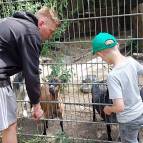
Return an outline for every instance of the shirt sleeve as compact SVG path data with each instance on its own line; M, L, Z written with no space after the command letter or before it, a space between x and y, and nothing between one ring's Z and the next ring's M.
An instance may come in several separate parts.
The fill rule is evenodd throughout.
M110 76L109 74L107 81L108 88L109 92L109 98L112 99L116 99L123 98L122 91L122 90L119 80L114 76Z
M136 65L138 75L143 75L143 65L141 65L138 61L134 60L134 61Z

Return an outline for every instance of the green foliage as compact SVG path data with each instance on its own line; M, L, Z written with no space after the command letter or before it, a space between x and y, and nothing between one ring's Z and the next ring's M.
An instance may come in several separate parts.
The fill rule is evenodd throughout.
M0 9L0 16L1 18L6 17L12 15L12 11L13 12L15 8L12 3L6 3L2 4L1 2Z
M69 0L44 0L45 5L52 8L56 9L60 17L63 17L63 10L67 8L68 2L67 1Z
M70 23L66 20L64 20L61 25L55 32L51 40L49 41L55 41L55 39L60 39L61 36L65 31L69 24Z
M42 137L30 137L32 138L28 137L28 138L25 136L19 136L18 138L18 142L21 143L49 143L47 142L52 143L71 143L70 139L69 138L65 133L60 132L56 134L54 138Z
M56 62L57 63L50 66L51 70L52 70L50 75L47 77L49 80L54 78L57 77L64 83L66 83L70 81L71 75L72 74L70 70L69 70L65 67L62 59L57 59Z
M55 143L71 143L71 142L68 136L64 133L58 133L56 136Z
M12 2L14 3L10 2L4 3L0 5L1 10L0 8L1 17L4 17L11 16L14 12L19 11L28 11L34 14L39 7L41 7L41 3L32 1L30 2L23 1L21 2Z
M26 11L30 12L34 14L36 12L39 7L41 7L41 3L37 2L26 2L24 3L17 3L16 9L12 12L14 12L19 10L22 11Z
M23 136L21 136L18 138L18 142L21 143L42 143L40 142L45 143L47 143L47 139L43 137L33 137L29 138L29 139Z
M47 40L43 45L42 47L41 56L46 57L48 55L50 55L50 46L51 46Z

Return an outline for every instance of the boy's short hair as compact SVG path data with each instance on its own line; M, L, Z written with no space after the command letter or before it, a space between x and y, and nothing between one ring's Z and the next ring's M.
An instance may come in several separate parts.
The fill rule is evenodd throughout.
M119 43L117 42L116 38L112 35L108 33L102 32L100 33L93 38L92 43L92 53L95 54L97 54L95 53L106 49L112 48Z

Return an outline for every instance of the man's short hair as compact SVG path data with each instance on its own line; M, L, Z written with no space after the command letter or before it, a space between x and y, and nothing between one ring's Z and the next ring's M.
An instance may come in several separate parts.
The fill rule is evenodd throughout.
M49 8L45 6L44 6L39 10L37 11L35 15L36 15L37 18L44 17L45 17L49 18L58 25L60 24L60 20L59 20L57 12L52 8Z

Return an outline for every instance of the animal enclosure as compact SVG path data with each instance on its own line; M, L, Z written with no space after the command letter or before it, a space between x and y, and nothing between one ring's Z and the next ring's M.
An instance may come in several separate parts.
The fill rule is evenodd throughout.
M21 87L16 91L17 95L18 111L17 109L18 123L18 135L24 137L25 140L30 140L31 138L40 138L43 142L54 143L95 143L119 142L118 140L119 136L118 123L113 120L110 122L105 122L99 112L95 112L96 116L96 120L93 121L93 105L101 107L106 103L93 103L92 100L91 88L95 81L105 81L108 73L113 68L99 58L91 54L91 40L98 32L108 32L112 34L117 38L120 45L120 50L124 55L131 56L138 60L140 62L142 62L143 58L143 0L38 0L16 0L2 0L0 3L0 14L1 18L12 15L13 12L17 10L28 10L33 12L34 10L39 8L42 4L50 5L54 5L58 12L61 20L61 26L50 41L43 43L43 50L40 59L40 67L41 75L40 73L41 85L48 84L48 80L52 79L53 77L57 77L61 80L60 84L61 84L60 94L61 100L43 101L48 104L55 104L60 103L64 104L64 113L62 119L52 117L46 118L43 117L37 125L32 119L30 106L26 106L28 112L26 118L23 113L25 106L24 102L28 103L30 101L24 101L24 98L27 94L25 89L24 80L20 80L16 82ZM43 135L43 120L47 120L49 124L48 123L47 135ZM111 134L112 140L109 141L106 126L107 124L111 125ZM139 86L141 87L143 83L143 78L139 76ZM141 129L139 136L140 136L140 142L143 142L143 134ZM63 134L60 125L60 121L63 121L64 134ZM100 83L100 87L106 83Z

